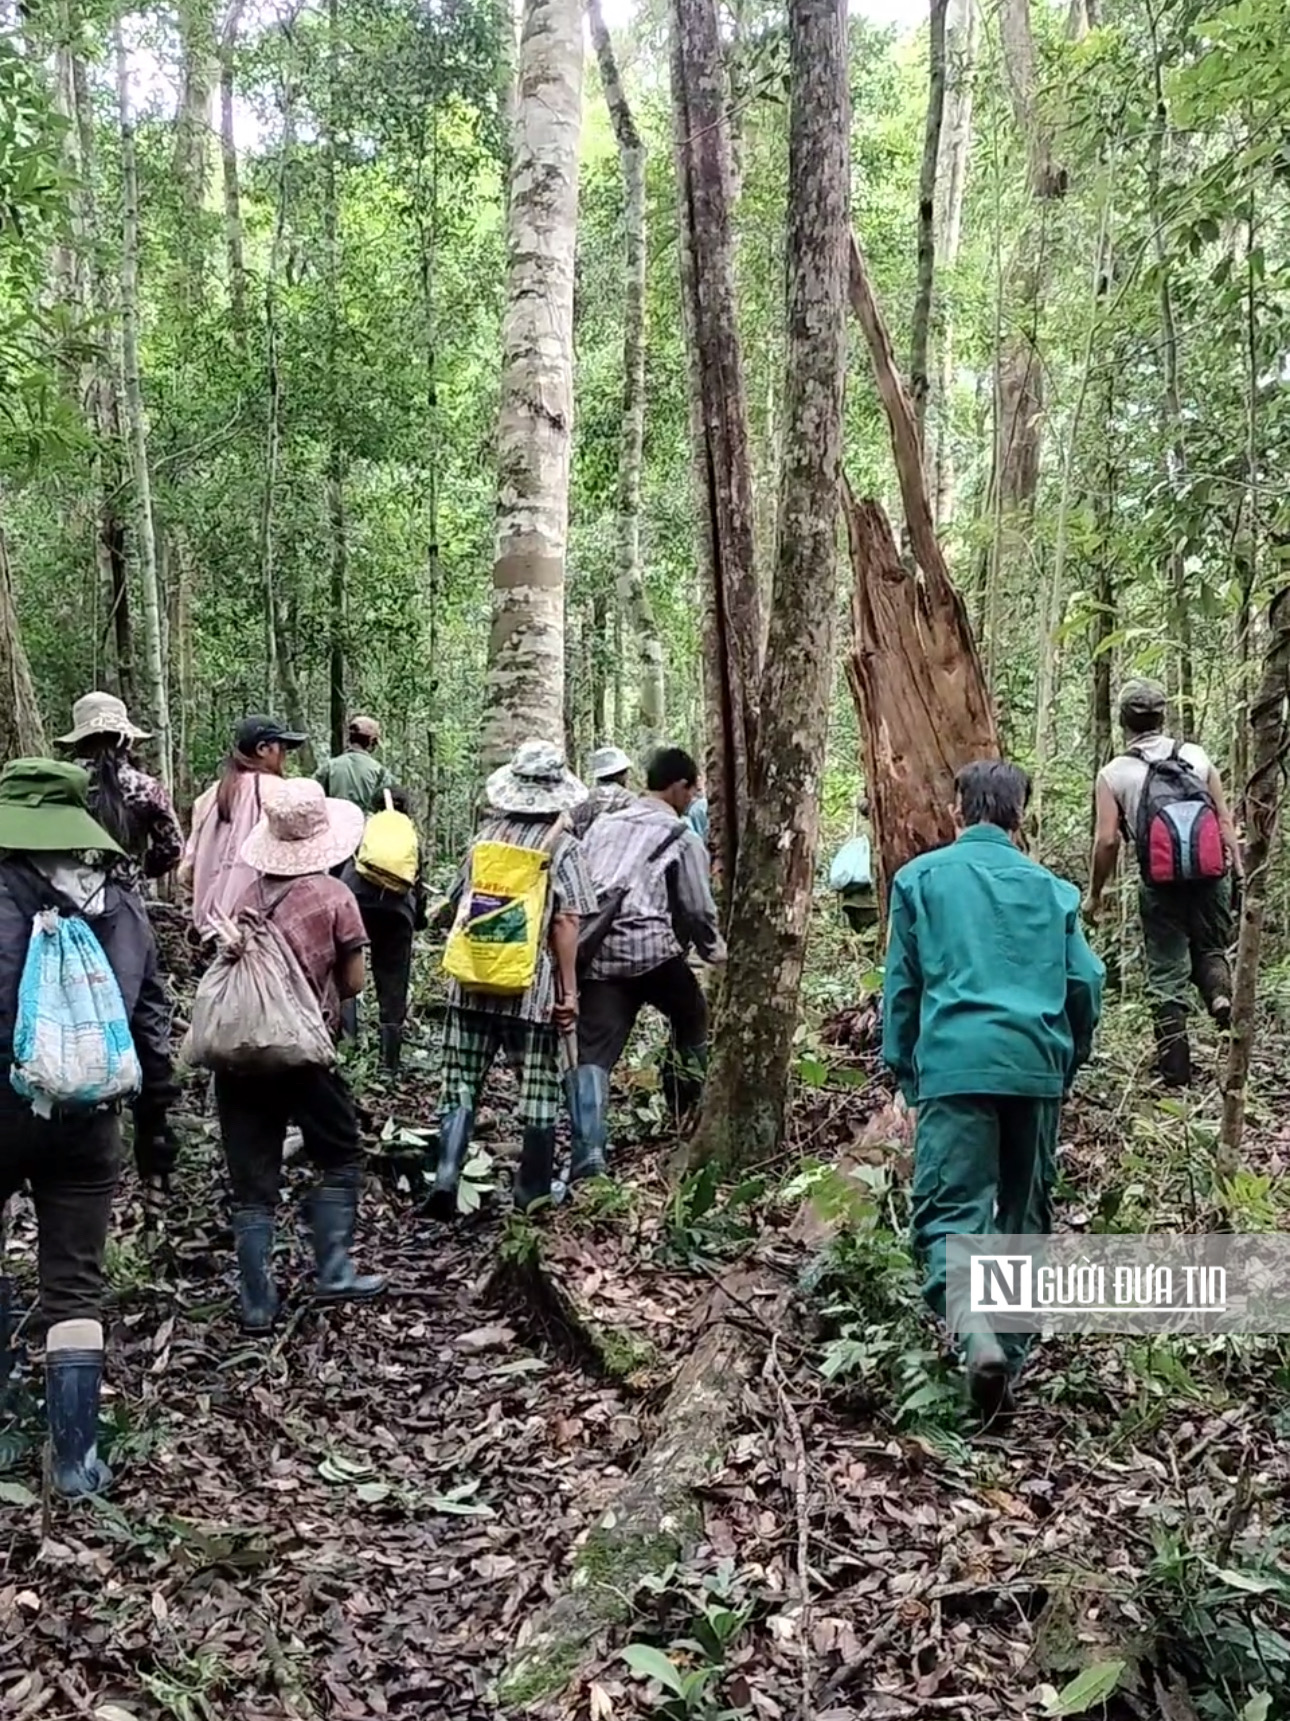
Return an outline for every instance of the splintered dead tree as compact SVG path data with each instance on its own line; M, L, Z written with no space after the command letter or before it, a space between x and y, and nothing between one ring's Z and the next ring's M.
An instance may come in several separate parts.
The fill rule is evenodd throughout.
M1290 735L1290 589L1281 589L1270 602L1262 682L1250 712L1252 770L1245 794L1247 840L1245 852L1246 877L1240 923L1218 1160L1219 1175L1230 1176L1237 1170L1244 1125L1247 1087L1254 1042L1256 995L1271 863L1284 793Z
M624 185L624 356L623 411L618 483L618 606L632 633L636 678L633 727L654 738L662 731L665 712L664 652L646 588L641 556L641 487L645 422L646 190L644 141L629 104L599 1L589 0L588 16L605 98L616 135Z
M712 852L720 878L733 880L757 718L762 628L755 564L755 526L744 378L736 308L732 214L734 197L724 61L715 0L671 0L671 80L678 195L682 301L689 362L691 435L697 547L704 594L703 674L708 736L706 784L710 810Z
M582 12L577 0L525 0L521 30L507 215L508 268L498 429L498 498L491 628L482 739L482 764L487 770L505 761L524 738L537 737L560 743L564 733L564 588L573 407L573 310L583 63Z
M851 238L849 285L851 307L864 334L889 429L902 494L910 551L910 566L900 560L885 514L875 501L857 501L847 487L843 497L854 576L852 653L846 668L861 730L883 892L895 871L918 853L952 839L953 775L971 760L998 756L999 746L993 708L963 600L952 582L935 532L913 408L895 364L889 336L870 284L861 247Z
M845 0L789 0L789 44L791 96L787 230L787 352L777 560L756 740L750 757L749 796L730 908L730 960L718 1016L703 1116L691 1150L692 1163L714 1160L728 1167L760 1162L777 1149L782 1137L819 830L819 799L833 671L833 617L836 604L837 522L846 349L847 238L849 230L849 106Z

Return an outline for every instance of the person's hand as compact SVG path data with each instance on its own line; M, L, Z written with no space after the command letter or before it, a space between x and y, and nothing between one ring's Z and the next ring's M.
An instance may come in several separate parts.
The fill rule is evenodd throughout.
M578 993L566 991L559 996L553 1005L553 1016L555 1025L561 1033L573 1030L577 1026L579 1011Z
M1085 921L1090 927L1096 926L1100 917L1101 907L1101 900L1090 895L1086 896L1082 904L1082 914Z

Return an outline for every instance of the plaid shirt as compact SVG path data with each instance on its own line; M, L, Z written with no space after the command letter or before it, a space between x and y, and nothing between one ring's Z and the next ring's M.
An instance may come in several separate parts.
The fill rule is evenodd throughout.
M309 874L291 882L270 878L257 879L246 892L237 907L266 912L274 904L271 921L297 958L312 989L318 997L327 1024L334 1036L340 1028L340 1000L335 971L345 957L366 946L368 939L354 895L340 879L322 874Z
M659 803L642 798L626 810L597 818L583 844L587 866L600 896L627 885L621 909L588 970L589 979L629 977L646 973L685 952L681 936L705 961L719 958L723 950L709 881L707 853L701 840L687 824L654 862L648 858L677 828L677 816Z
M455 980L449 981L448 1002L451 1007L520 1018L528 1022L549 1023L555 999L554 970L548 935L541 937L534 983L523 995L499 997L467 990ZM555 914L587 915L594 912L598 902L583 860L581 845L572 835L563 835L554 846L549 878L547 928ZM481 825L475 840L506 843L536 849L548 837L552 821L545 817L523 817L516 815L488 815ZM469 890L469 857L459 880L459 888Z

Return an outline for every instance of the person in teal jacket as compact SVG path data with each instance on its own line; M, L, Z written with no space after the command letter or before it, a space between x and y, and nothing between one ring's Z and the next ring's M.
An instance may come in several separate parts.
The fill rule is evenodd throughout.
M1088 1059L1100 1012L1104 969L1081 932L1079 891L1021 853L1016 841L1031 791L1027 773L1006 762L984 761L965 766L956 777L958 837L950 846L920 856L899 870L892 882L883 1002L883 1054L917 1120L912 1208L913 1251L926 1274L923 1297L940 1319L946 1319L945 1238L958 1234L1042 1234L1051 1231L1060 1106L1077 1069ZM969 1392L986 1421L1011 1404L1011 1382L1023 1360L1031 1335L971 1333L964 1340Z

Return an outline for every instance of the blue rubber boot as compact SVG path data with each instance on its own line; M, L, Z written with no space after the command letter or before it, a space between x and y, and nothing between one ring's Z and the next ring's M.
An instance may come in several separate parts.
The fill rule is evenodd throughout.
M279 1308L279 1298L273 1278L271 1260L274 1235L274 1219L272 1214L262 1209L238 1209L232 1217L238 1266L241 1325L246 1332L261 1333L271 1330Z
M317 1270L315 1297L323 1301L368 1300L384 1292L386 1281L381 1275L358 1275L351 1258L357 1213L359 1174L355 1171L330 1174L314 1193L312 1203L312 1228Z
M67 1499L102 1493L112 1482L111 1472L97 1454L97 1428L104 1359L101 1323L93 1320L69 1320L52 1326L46 1340L46 1399L51 1451L51 1477L54 1490Z

